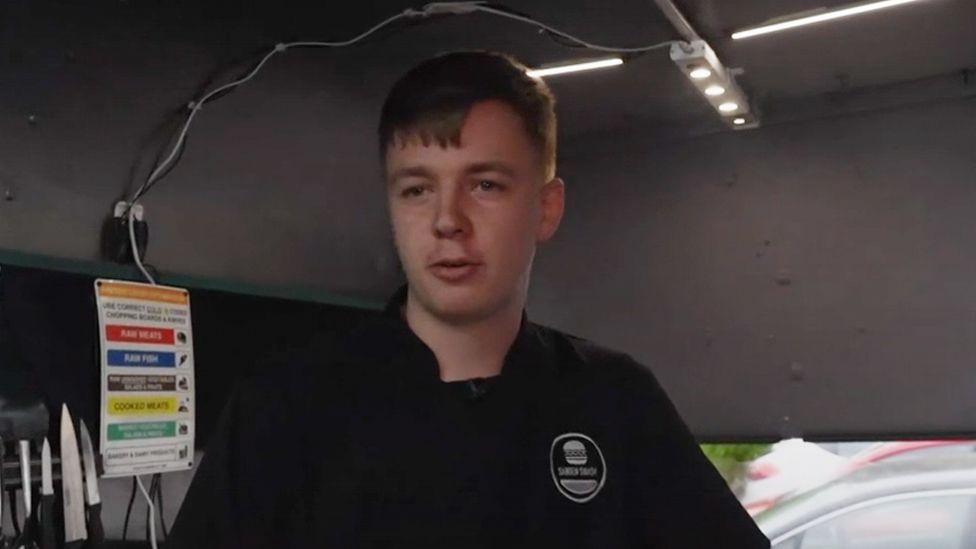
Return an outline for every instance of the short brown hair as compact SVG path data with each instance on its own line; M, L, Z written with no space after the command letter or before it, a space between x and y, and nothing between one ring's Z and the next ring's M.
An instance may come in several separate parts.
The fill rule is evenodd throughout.
M474 104L489 100L500 100L513 108L523 121L527 133L539 152L546 180L554 178L556 158L556 132L555 99L549 88L541 79L529 76L525 65L507 54L484 51L466 51L449 53L432 58L411 69L394 84L383 106L379 126L380 155L383 162L389 145L409 134L418 134L425 146L435 139L441 147L459 146L461 128L470 109Z

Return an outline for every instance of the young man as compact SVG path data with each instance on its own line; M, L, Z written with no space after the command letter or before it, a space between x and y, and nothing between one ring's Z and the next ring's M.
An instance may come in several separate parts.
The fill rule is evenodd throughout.
M693 548L759 549L770 546L703 454L651 372L630 357L528 321L524 308L535 247L555 234L564 209L564 183L555 176L556 125L552 97L545 84L526 75L524 66L501 54L469 52L439 56L412 69L394 86L381 113L380 138L393 236L407 279L379 317L297 355L268 379L242 385L231 399L181 511L169 547L430 547Z

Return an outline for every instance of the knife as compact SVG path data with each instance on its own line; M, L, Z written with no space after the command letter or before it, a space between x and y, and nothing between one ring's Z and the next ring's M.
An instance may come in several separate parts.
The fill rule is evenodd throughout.
M53 487L51 453L50 446L46 436L43 441L41 455L41 481L39 521L40 527L40 549L57 549L55 529L56 520L54 515L55 501L55 496Z
M36 536L34 526L36 518L32 505L32 498L30 452L30 439L22 439L18 441L21 472L21 486L23 491L24 513L25 517L20 534L13 543L12 547L16 549L27 549L35 547L33 543Z
M62 405L61 422L61 468L65 541L65 549L81 548L87 536L85 525L83 488L81 467L77 440L69 411L66 405Z
M23 493L23 497L25 513L25 523L29 520L32 510L31 476L30 461L30 440L19 440L19 452L21 471L21 478Z
M89 547L94 547L104 541L104 533L101 518L101 504L98 483L98 477L95 462L93 446L89 432L82 418L79 423L82 456L84 468L85 492Z

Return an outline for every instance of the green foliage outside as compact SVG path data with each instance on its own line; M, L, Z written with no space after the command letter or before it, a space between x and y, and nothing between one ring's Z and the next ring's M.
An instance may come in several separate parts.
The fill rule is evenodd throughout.
M745 478L747 463L768 452L772 445L763 443L743 443L739 444L700 444L702 450L729 485L733 492L740 496L745 484Z

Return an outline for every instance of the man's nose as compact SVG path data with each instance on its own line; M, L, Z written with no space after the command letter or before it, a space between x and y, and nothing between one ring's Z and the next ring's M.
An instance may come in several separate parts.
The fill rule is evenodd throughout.
M434 225L434 232L438 237L451 238L468 231L470 224L464 210L463 194L454 189L442 191L439 196L437 211L435 216Z

